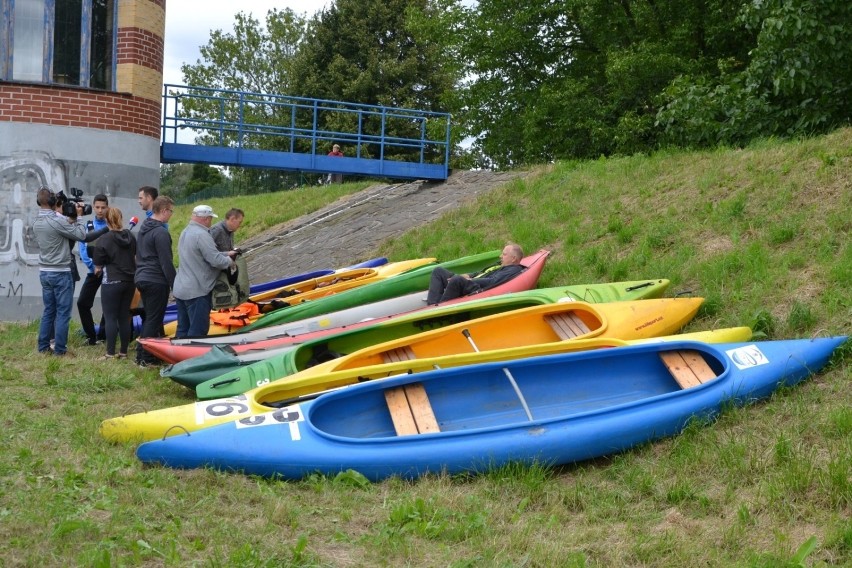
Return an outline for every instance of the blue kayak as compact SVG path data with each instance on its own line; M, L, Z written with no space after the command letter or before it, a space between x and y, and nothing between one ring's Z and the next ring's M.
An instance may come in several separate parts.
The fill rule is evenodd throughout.
M710 419L728 404L742 405L767 397L781 385L794 385L822 368L846 337L718 344L687 341L632 346L443 369L415 375L404 375L335 390L310 401L285 401L286 406L236 421L140 445L136 452L140 461L181 468L209 467L255 475L298 479L315 472L333 474L353 468L374 481L397 475L408 479L429 473L481 472L510 462L564 464L611 454L660 438L677 434L694 418Z

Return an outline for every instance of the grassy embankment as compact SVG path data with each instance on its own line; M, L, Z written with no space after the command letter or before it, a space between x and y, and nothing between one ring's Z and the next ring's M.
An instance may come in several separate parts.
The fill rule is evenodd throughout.
M77 358L60 360L35 355L36 326L1 325L0 386L4 395L0 477L0 565L9 566L208 566L619 566L780 566L852 564L852 368L849 344L828 371L759 405L726 412L714 424L691 427L682 435L623 454L559 469L508 467L474 478L431 477L412 483L395 480L373 485L352 474L288 484L208 471L177 471L139 466L132 445L110 445L96 435L100 420L127 412L190 402L188 391L128 362L94 362L95 354L72 342ZM546 247L554 251L539 285L660 277L672 279L672 292L688 290L708 300L689 330L749 324L772 339L852 332L852 128L817 139L790 143L766 142L743 150L663 154L579 163L558 163L525 180L496 191L424 229L405 235L375 252L396 260L428 254L444 259L518 242L530 250ZM250 211L245 239L273 206L267 195L260 203L246 197L214 205L221 215L232 204ZM274 224L301 213L284 211Z

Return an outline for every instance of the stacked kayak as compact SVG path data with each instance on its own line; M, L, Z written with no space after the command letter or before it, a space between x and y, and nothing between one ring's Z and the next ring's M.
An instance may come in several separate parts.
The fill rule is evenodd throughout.
M148 440L186 433L257 414L262 414L306 399L315 398L323 392L352 386L366 381L381 380L396 376L429 372L438 367L447 368L596 349L616 347L642 343L690 340L712 343L745 341L751 338L751 328L739 327L638 340L623 340L608 338L574 340L480 352L473 351L458 355L390 362L379 365L318 375L314 373L300 373L253 389L243 394L146 412L142 412L104 420L100 426L100 434L109 441L133 441Z
M301 320L383 300L393 299L416 292L424 292L428 289L431 273L437 265L457 274L478 272L499 262L500 251L495 250L434 265L424 266L387 279L333 295L272 312L264 315L245 328L246 332L274 325ZM395 309L392 313L399 313L405 309ZM378 317L373 313L363 317ZM340 325L329 323L325 327ZM422 304L424 294L419 297Z
M246 347L258 341L272 340L266 347L302 342L355 327L362 327L388 320L398 315L433 308L425 304L423 291L362 305L357 305L332 312L250 331L199 338L176 339L170 338L144 339L140 341L145 349L162 360L173 363L203 354L214 345L226 344ZM438 304L439 307L448 306L534 288L544 267L549 253L543 250L523 259L522 264L525 268L519 275L504 283L484 291ZM587 287L564 287L564 297L573 294L577 297L593 296L610 298L617 294L630 298L652 297L661 296L669 282L660 280L591 285L592 291ZM296 306L293 310L299 310L303 306Z
M496 313L489 316L438 327L430 331L411 334L412 328L404 326L388 326L350 333L327 341L321 340L302 345L279 356L265 359L201 383L196 388L196 396L202 400L236 395L271 381L280 379L301 371L305 375L322 376L336 371L358 369L395 361L431 358L444 368L441 358L473 351L491 351L597 337L624 339L639 339L674 334L692 319L703 302L702 298L669 298L598 304L579 302L558 303ZM319 363L329 352L329 345L336 346L338 357Z
M422 258L385 264L374 268L359 268L336 271L334 273L291 284L250 297L249 301L234 308L212 311L209 335L227 334L243 327L258 319L264 311L270 312L307 301L330 296L347 290L381 281L416 268L434 264L435 258ZM166 336L173 336L176 330L176 321L164 326Z
M183 357L182 361L163 368L160 374L193 389L198 383L249 364L283 354L299 345L309 342L318 346L311 357L322 363L322 352L352 351L350 338L358 336L362 347L391 339L477 318L524 308L573 300L570 287L554 287L507 294L420 310L376 320L370 320L347 326L292 336L288 335L247 343L215 345L207 344L189 344L175 345L167 341L155 340L145 344L147 349L160 357ZM654 285L637 288L626 283L578 286L586 291L600 287L603 293L595 295L601 297L605 294L612 301L625 301L645 296L655 297L668 286L668 281L658 281ZM169 352L151 351L151 345L171 348ZM338 347L339 337L349 345L345 350Z
M680 432L692 419L710 420L726 405L742 405L767 397L781 385L792 386L823 367L846 337L720 344L680 341L623 347L452 368L370 382L240 420L141 444L136 453L142 462L182 468L208 467L254 475L298 479L316 472L333 474L353 468L374 481L393 476L412 478L429 473L481 472L510 462L563 464L610 454Z

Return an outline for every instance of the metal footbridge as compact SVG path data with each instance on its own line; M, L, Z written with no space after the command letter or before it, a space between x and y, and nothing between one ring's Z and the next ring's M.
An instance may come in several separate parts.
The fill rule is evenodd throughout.
M198 163L337 174L353 174L385 178L443 180L448 177L450 146L450 114L444 113L316 99L166 84L164 88L162 122L161 163ZM344 156L328 156L334 144L339 144Z

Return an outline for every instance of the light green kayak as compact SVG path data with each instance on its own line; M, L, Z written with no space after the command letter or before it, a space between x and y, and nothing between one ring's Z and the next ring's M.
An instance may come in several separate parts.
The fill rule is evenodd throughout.
M203 400L238 395L258 386L289 375L315 365L372 345L471 320L514 310L567 301L583 301L595 303L626 301L661 297L669 285L668 279L650 280L554 287L507 294L418 312L373 325L331 335L297 345L270 349L265 352L236 354L227 346L216 347L207 354L174 365L160 373L186 386L196 382L196 395Z

